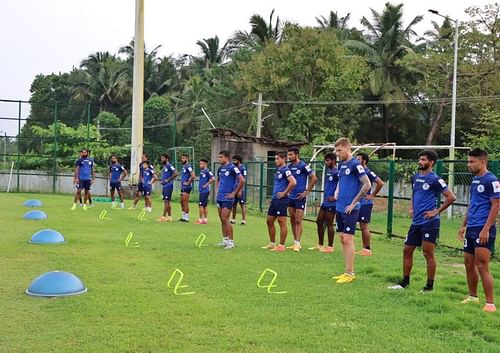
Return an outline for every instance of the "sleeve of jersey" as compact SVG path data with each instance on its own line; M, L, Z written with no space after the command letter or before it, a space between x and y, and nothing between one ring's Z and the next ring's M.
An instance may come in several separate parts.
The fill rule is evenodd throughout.
M307 175L313 174L314 172L310 166L311 165L306 164L304 168L305 172L306 170Z
M491 188L490 199L499 199L500 197L500 181L498 180L494 180L489 183Z
M210 178L214 177L214 175L210 170L208 173Z
M240 170L236 167L235 168L234 166L233 171L236 176L241 174Z
M360 178L366 174L365 170L361 164L357 164L354 169L357 176Z
M371 173L368 173L369 178L371 182L373 182L379 177L372 171L369 172Z
M125 171L125 167L123 166L121 166L121 171Z
M287 179L288 178L291 176L292 176L292 174L290 170L288 169L286 169L284 173Z
M446 182L441 178L437 178L434 183L434 184L436 191L441 192L446 191L448 188Z
M173 173L175 170L176 170L174 166L172 165L171 164L170 169Z
M188 167L187 169L189 173L192 173L193 172L193 168L192 167Z

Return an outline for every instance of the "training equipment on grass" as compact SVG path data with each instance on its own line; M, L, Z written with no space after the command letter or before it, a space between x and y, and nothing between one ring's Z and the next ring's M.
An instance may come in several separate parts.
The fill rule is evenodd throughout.
M33 296L46 297L70 296L85 293L87 289L79 278L72 273L61 271L51 271L43 274L33 280L26 292L26 294Z
M145 219L146 213L145 211L141 211L138 216L139 217L137 217L139 221L144 221Z
M24 207L40 207L42 206L42 202L40 200L34 199L30 199L26 201L25 200L24 205L23 203Z
M195 291L189 292L180 293L179 294L178 289L182 288L186 288L189 286L187 285L181 285L182 279L183 281L184 274L180 269L176 268L172 273L167 283L167 287L169 288L173 288L173 293L176 295L188 295L195 294ZM176 276L178 273L179 277L175 285L176 286L172 286L172 282Z
M39 220L46 219L48 218L46 213L42 211L38 210L33 210L25 213L23 217L24 219L33 220Z
M62 234L55 230L51 229L43 229L33 234L29 243L36 244L61 244L66 243L65 239Z
M199 247L200 248L202 247L204 242L206 238L206 235L202 233L197 237L197 238L195 242L195 245Z
M288 292L286 291L271 291L272 288L278 286L274 285L278 275L278 273L268 268L262 272L262 273L257 281L257 287L260 288L267 288L267 292L270 294L284 294ZM264 277L268 272L272 274L273 274L272 280L266 285L262 285L261 283Z
M125 239L124 244L125 242L125 247L140 247L139 242L135 242L131 243L131 241L133 237L133 233L131 232L130 231Z
M107 216L107 210L102 210L104 211L100 211L102 212L100 213L98 218L101 220L112 220L108 217Z

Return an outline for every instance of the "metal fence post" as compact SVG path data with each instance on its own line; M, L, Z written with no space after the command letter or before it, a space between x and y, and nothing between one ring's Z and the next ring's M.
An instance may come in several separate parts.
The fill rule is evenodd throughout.
M395 161L390 159L389 163L389 167L388 190L388 196L387 219L387 228L386 232L388 237L392 237L393 233L393 223L394 201L394 193L395 171Z
M90 135L91 117L91 105L92 104L88 103L87 108L87 135L86 148L89 148Z
M500 160L493 160L495 161L491 161L491 172L498 177L500 177Z
M260 212L263 212L264 191L264 162L260 162L260 173L259 192L259 208Z
M21 118L22 102L18 100L18 125L17 146L17 185L16 189L18 193L20 190L20 155L21 127Z
M58 131L57 124L58 103L56 102L55 102L54 109L54 123L53 127L54 131L54 138L53 159L53 166L52 170L53 174L53 179L52 192L56 194L56 170L57 164L56 160L57 156L57 129Z

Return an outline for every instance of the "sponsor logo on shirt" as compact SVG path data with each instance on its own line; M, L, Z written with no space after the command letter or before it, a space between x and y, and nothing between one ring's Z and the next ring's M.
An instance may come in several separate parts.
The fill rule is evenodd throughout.
M362 165L357 165L358 173L364 173L365 171Z
M500 181L496 180L498 181L493 181L492 184L493 188L493 192L496 193L500 192Z

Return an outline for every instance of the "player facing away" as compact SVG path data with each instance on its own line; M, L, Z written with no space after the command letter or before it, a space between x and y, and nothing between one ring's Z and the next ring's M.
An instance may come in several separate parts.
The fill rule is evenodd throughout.
M143 183L143 192L145 204L145 212L152 212L152 201L151 197L153 184L156 182L157 178L153 168L148 161L142 162L143 171L142 175L143 175L142 179Z
M288 248L293 250L295 252L299 252L301 249L301 243L300 243L303 230L303 217L305 208L306 198L314 186L317 180L317 178L308 164L300 160L299 149L295 147L288 149L287 156L290 163L288 166L297 183L296 187L291 192L288 210L290 214L290 219L294 240L294 244Z
M369 158L368 154L360 152L362 153L357 153L356 157L363 167L371 183L371 185L376 184L376 188L372 191L370 187L370 189L360 202L360 211L358 219L362 234L362 240L363 246L362 250L356 253L357 254L363 256L372 256L371 243L371 234L368 225L370 223L373 206L373 199L380 191L384 184L384 182L372 171L368 167Z
M356 158L353 158L350 141L346 138L339 138L335 144L335 152L341 163L338 168L339 174L339 181L337 186L336 209L336 213L337 231L341 232L341 241L344 255L345 269L343 274L334 277L337 283L350 283L355 279L354 264L354 236L360 208L360 201L365 195L371 186L369 179L363 167Z
M161 175L162 193L162 199L164 202L163 214L157 221L163 222L172 221L171 206L171 202L173 190L173 181L178 175L178 174L175 168L170 162L170 158L168 154L164 154L160 156L160 160L162 165Z
M488 155L486 151L477 148L469 152L467 164L468 170L475 175L472 180L470 188L470 201L468 210L458 234L460 240L464 241L464 257L469 295L461 303L479 303L477 292L478 281L480 276L486 298L486 303L482 310L489 312L496 311L494 300L494 289L493 278L489 270L490 257L494 247L496 236L496 218L499 212L500 204L500 183L496 176L487 170Z
M287 156L285 152L277 152L275 156L276 172L275 170L272 198L270 206L268 210L267 223L269 242L263 249L269 249L275 252L284 252L287 235L287 230L286 219L290 193L296 185L296 181L290 170L286 165L286 158ZM277 218L280 229L280 241L278 246L276 246L276 233L275 222Z
M210 186L215 180L214 174L208 169L208 159L200 159L199 164L200 168L199 187L199 218L196 224L208 224L208 201L210 190Z
M427 264L427 282L425 286L421 291L423 293L433 292L433 288L436 270L435 249L436 240L439 236L440 222L439 214L453 203L457 199L452 191L448 189L447 185L443 179L434 173L432 169L438 159L437 152L430 151L423 151L418 154L419 159L418 166L419 171L412 178L412 195L409 213L413 220L407 235L403 251L403 278L399 284L387 287L390 289L405 289L410 283L410 278L413 262L413 254L416 247L421 247ZM436 209L438 198L441 193L445 196L445 201Z
M335 193L338 182L338 171L336 167L336 156L332 153L327 153L324 158L326 170L325 170L323 202L322 203L316 220L317 226L318 244L308 250L317 250L324 253L330 253L334 251L334 247L333 243L334 239L334 222L336 210L336 204ZM324 239L325 225L326 225L328 237L328 246L324 247Z
M121 183L128 174L127 170L118 162L117 156L113 155L111 158L111 165L109 170L109 174L111 197L112 203L111 208L116 208L115 195L115 191L117 192L120 199L120 208L124 210L124 199L122 187Z
M221 151L218 156L218 161L220 165L217 171L217 202L218 212L221 224L223 240L219 245L224 247L224 249L233 249L235 245L234 243L233 228L230 219L232 209L236 195L241 191L245 184L245 180L236 166L230 162L230 155L228 151Z
M189 163L189 157L186 153L181 156L181 162L183 166L182 168L181 183L181 204L182 216L180 221L185 222L189 222L189 197L192 190L192 185L195 179L195 175L194 171L192 167Z
M90 189L95 180L95 175L94 160L89 157L89 152L86 148L81 151L81 157L76 161L75 166L75 170L73 182L77 186L77 190L74 197L74 203L70 210L75 210L77 202L81 196L81 190L84 190L84 200L83 209L87 211L87 202L90 197Z
M139 200L143 194L144 191L143 186L143 169L144 171L143 164L144 162L148 162L149 167L153 169L153 165L149 162L149 158L147 154L143 154L141 157L141 161L139 164L139 180L137 185L137 189L134 196L133 205L128 209L130 210L134 210Z
M235 201L233 206L231 223L234 224L236 223L236 219L238 204L240 205L242 214L242 218L241 225L246 225L246 215L247 211L246 206L246 195L244 187L236 196ZM232 158L232 163L239 169L241 174L246 182L247 176L247 170L246 165L242 164L243 158L239 155L234 155Z

